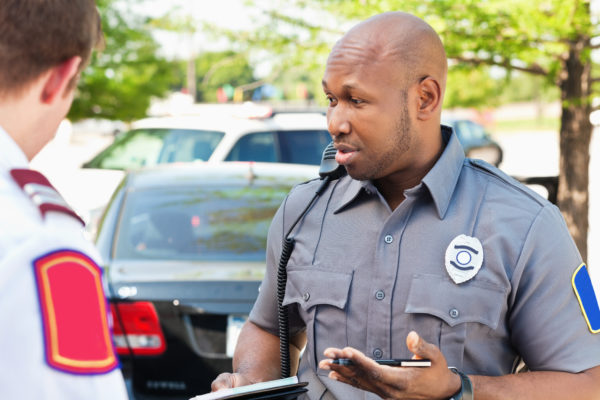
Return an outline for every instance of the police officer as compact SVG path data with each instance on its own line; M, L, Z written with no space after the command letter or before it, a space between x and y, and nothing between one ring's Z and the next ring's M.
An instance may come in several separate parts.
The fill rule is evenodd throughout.
M306 345L298 370L299 380L309 381L308 399L445 399L449 398L482 399L600 399L600 337L594 334L594 308L580 296L590 284L586 269L557 208L490 165L467 159L453 131L439 125L447 70L445 51L439 38L430 26L410 14L394 12L377 15L351 29L332 49L323 75L323 89L329 101L328 126L337 150L336 160L349 173L331 185L291 234L296 244L287 268L287 286L283 303L288 305L291 340L292 371L296 371L300 350ZM274 218L268 238L267 272L258 298L236 348L232 374L221 374L213 383L213 390L279 377L279 340L277 334L276 270L284 236L320 184L316 180L294 188ZM420 358L432 360L430 368L390 367L375 361L392 358ZM532 372L511 374L522 359ZM333 364L332 359L349 358L353 365ZM571 284L583 275L582 285Z
M52 137L71 104L78 75L89 59L92 49L102 41L99 15L93 0L50 1L46 0L3 0L0 9L0 291L0 399L127 399L127 393L113 345L108 317L108 304L104 295L101 271L95 249L83 236L83 223L68 206L43 175L28 168L28 163Z

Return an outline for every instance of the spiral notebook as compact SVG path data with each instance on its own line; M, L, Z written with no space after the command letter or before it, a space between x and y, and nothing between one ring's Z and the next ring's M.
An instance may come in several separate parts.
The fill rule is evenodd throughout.
M298 382L298 377L294 376L293 377L263 382L234 388L224 389L218 391L196 396L189 400L223 400L227 399L246 400L260 400L264 399L277 400L294 400L301 394L307 391L307 382Z

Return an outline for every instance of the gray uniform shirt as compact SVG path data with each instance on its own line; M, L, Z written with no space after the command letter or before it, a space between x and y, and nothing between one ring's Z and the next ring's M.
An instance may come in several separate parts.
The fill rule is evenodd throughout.
M405 345L406 335L413 329L441 349L448 362L467 373L495 376L511 373L521 357L530 369L578 372L600 364L600 336L589 331L571 284L572 273L581 265L582 260L557 207L487 163L466 158L455 134L443 126L442 133L447 143L444 153L418 186L405 191L406 198L393 212L371 182L354 180L347 176L333 182L292 234L296 244L288 265L288 279L284 303L289 304L291 334L306 330L308 342L301 361L299 378L309 381L309 398L318 399L326 390L339 399L378 398L352 387L329 379L326 371L316 368L326 348L351 346L374 358L402 358L411 356ZM267 255L267 271L256 303L249 320L277 336L276 276L283 236L312 197L320 181L311 181L294 188L275 216L269 233ZM482 243L483 261L481 268L473 278L461 284L454 283L446 270L445 253L452 240L462 234L476 238Z

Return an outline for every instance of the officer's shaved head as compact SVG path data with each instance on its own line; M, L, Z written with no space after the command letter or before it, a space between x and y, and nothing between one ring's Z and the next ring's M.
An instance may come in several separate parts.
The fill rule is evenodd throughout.
M416 79L429 76L438 81L443 91L445 87L447 68L447 61L443 45L439 37L432 27L417 17L403 12L386 12L372 17L358 24L345 34L334 46L329 56L328 63L336 63L336 58L351 57L355 60L357 67L366 63L392 62L397 64L399 75L404 81Z

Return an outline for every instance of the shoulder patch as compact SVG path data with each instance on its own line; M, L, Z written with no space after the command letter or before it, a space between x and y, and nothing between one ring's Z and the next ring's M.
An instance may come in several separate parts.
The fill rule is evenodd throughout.
M86 255L73 250L59 250L36 259L33 264L40 306L45 345L45 358L51 368L74 374L101 374L109 372L119 365L114 349L107 318L107 303L103 290L100 267Z
M600 308L599 301L595 293L588 270L585 264L581 264L574 273L572 279L572 285L580 305L584 317L589 329L593 333L600 333Z
M33 201L43 215L50 211L55 211L67 214L75 218L85 225L84 221L71 209L62 197L51 184L44 175L36 171L28 169L14 169L9 172L14 180Z

